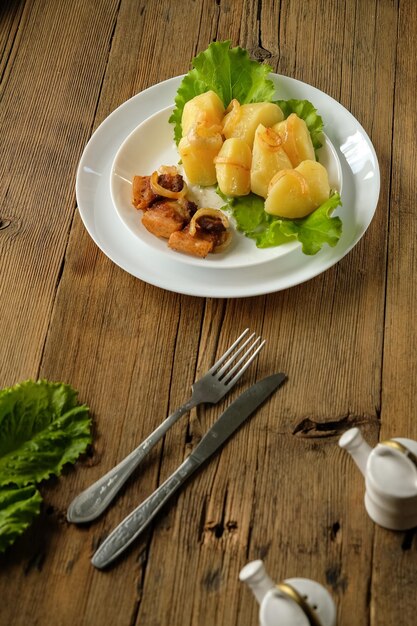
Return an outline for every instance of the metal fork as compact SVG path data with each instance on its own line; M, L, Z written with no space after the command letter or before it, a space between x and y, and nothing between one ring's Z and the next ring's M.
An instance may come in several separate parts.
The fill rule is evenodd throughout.
M248 327L209 370L206 374L192 385L192 393L191 398L172 414L165 419L143 442L117 465L97 481L77 496L71 503L67 512L68 521L78 523L87 522L96 518L104 511L114 498L128 478L148 453L182 415L201 403L209 403L214 404L220 401L237 382L264 346L265 341L253 333L247 338Z

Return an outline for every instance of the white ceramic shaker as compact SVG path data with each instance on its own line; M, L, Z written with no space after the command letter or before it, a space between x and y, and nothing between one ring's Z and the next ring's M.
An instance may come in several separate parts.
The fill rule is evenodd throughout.
M262 560L257 560L247 564L240 572L239 578L248 585L254 594L260 606L259 614L260 626L336 626L336 608L333 600L329 593L323 586L316 582L305 578L290 578L277 585L272 580L267 573Z
M350 453L365 478L365 507L372 520L382 527L393 530L407 530L417 526L417 442L411 439L397 438L379 443L372 449L363 438L359 428L352 428L343 434L339 441L339 445Z

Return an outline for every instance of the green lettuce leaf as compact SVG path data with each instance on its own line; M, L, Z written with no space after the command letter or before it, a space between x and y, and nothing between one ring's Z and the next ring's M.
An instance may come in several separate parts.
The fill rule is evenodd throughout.
M175 108L169 120L174 126L174 135L177 145L182 137L181 120L185 103L197 95L211 90L215 91L226 108L232 99L236 99L242 104L254 102L272 101L275 93L274 83L266 77L273 70L270 66L251 60L247 51L239 47L231 48L231 41L212 42L208 48L192 60L193 67L183 79L175 97Z
M91 441L91 423L87 406L78 404L76 391L69 385L42 380L37 382L28 381L0 391L0 552L8 545L28 526L33 516L38 513L41 500L41 496L34 485L53 475L59 475L64 465L75 461Z
M294 113L305 121L310 133L313 145L316 151L322 146L321 138L323 130L323 120L313 105L307 100L301 100L291 99L289 100L279 100L275 101L280 107L284 114L285 119L292 113Z
M325 243L334 248L339 240L342 232L342 223L340 218L331 216L336 207L341 205L340 195L335 191L328 200L311 214L304 218L291 220L270 215L264 211L264 199L251 193L247 196L226 199L227 203L223 208L231 212L236 222L236 227L247 236L255 240L257 247L264 248L281 245L290 241L299 241L302 245L302 252L307 255L315 255Z
M11 486L0 488L0 553L13 543L18 536L30 525L34 517L39 514L42 498L39 492L35 487L31 486L21 488Z
M45 381L28 381L0 392L0 486L12 483L21 486L41 481L52 475L59 475L64 465L75 461L91 441L90 424L87 406L77 405L77 394L70 386L58 383L49 383Z
M215 192L226 202L226 206L222 208L231 212L236 222L236 226L239 231L244 232L248 237L253 232L261 229L267 227L269 215L264 210L264 199L257 195L252 193L248 195L240 197L228 197L221 192L218 186Z

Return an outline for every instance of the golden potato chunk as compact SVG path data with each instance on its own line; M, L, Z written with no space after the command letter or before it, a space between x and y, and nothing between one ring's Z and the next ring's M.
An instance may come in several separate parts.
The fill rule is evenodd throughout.
M308 182L310 196L313 202L316 206L316 208L325 202L330 197L330 189L327 171L323 165L315 161L305 160L296 168L300 174L302 174Z
M250 172L252 155L248 144L243 140L239 138L228 138L224 143L218 155L215 159L215 170L219 187L222 193L228 196L242 196L250 193Z
M321 164L315 161L308 160L303 162L296 168L279 171L272 179L269 185L267 198L265 202L265 211L270 214L282 217L293 219L305 217L315 210L329 198L330 190L327 171Z
M216 174L214 160L221 148L223 143L222 136L216 127L210 127L203 124L199 124L189 130L188 134L181 139L178 148L184 169L185 175L190 183L205 186L215 185L216 181Z
M221 125L225 111L223 103L219 97L214 91L210 90L195 97L187 102L184 106L181 123L182 129L182 135L186 136L192 127L202 124L206 126Z
M293 112L287 119L273 126L273 130L278 133L282 140L282 146L289 158L294 168L298 166L303 160L315 160L315 154L309 130L304 120L300 118Z
M279 135L271 128L267 128L261 124L256 129L253 147L251 168L250 175L250 184L252 192L265 198L267 197L269 183L275 174L282 169L292 169L292 164L282 146L282 141Z
M237 100L232 100L227 110L227 112L223 120L223 133L226 139L233 138L238 138L243 140L252 148L256 129L261 123L266 127L270 127L283 120L284 116L279 106L270 102L265 102L240 105Z

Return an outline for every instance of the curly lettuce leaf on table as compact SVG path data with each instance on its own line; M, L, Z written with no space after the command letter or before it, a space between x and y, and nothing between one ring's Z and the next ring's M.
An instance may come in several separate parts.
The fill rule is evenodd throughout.
M39 514L42 501L42 497L38 490L33 486L23 487L12 486L0 487L0 553L4 552L8 546L12 544L20 534L22 534L31 523L34 517Z
M51 476L58 476L66 463L73 463L91 442L91 423L87 406L78 404L76 391L69 385L41 380L36 382L28 381L0 391L0 552L13 542L39 512L42 499L35 485Z

